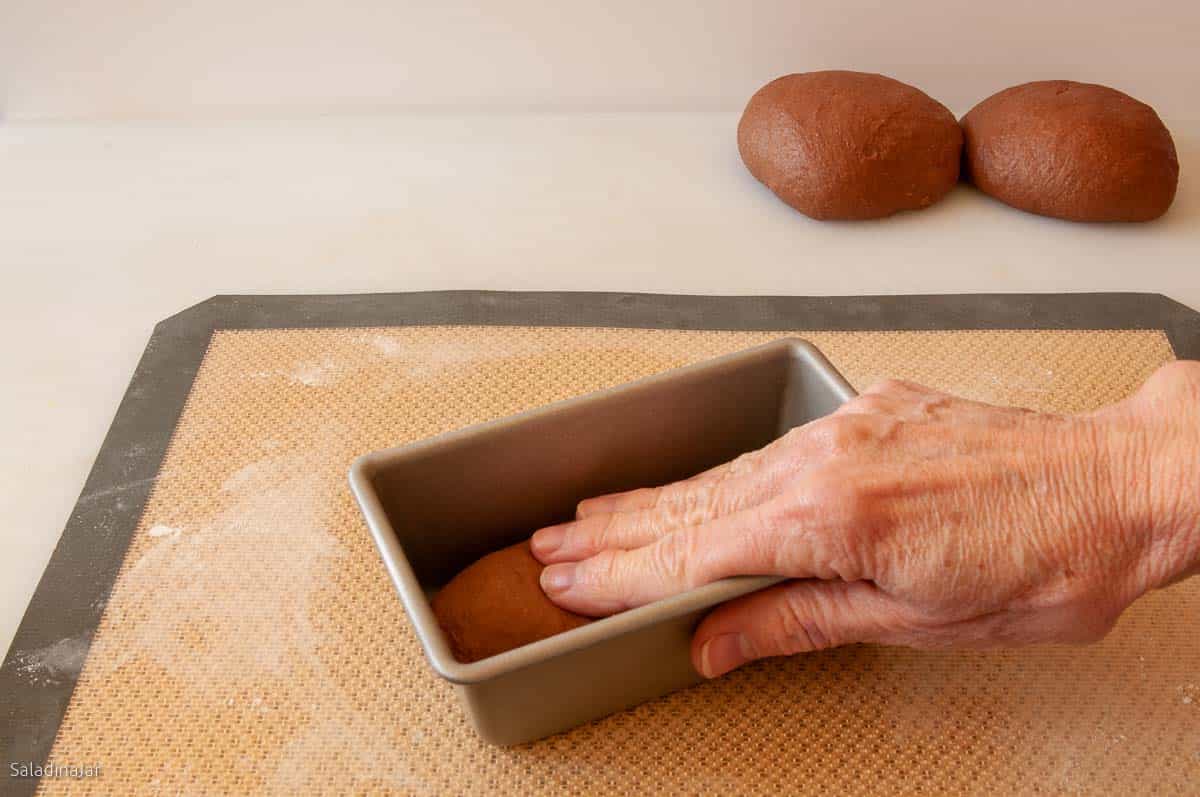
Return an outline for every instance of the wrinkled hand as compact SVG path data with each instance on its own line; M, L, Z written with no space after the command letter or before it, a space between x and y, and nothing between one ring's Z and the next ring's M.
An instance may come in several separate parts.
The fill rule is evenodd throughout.
M793 430L769 446L685 481L582 501L575 521L537 531L532 551L546 565L541 584L553 601L570 610L594 616L611 614L734 575L777 575L796 579L717 607L696 630L692 662L710 678L755 659L864 641L935 648L1092 641L1105 635L1122 611L1141 594L1196 571L1200 562L1200 363L1174 363L1159 370L1134 397L1092 414L1064 416L997 407L956 398L908 383L890 381L876 385L829 416Z

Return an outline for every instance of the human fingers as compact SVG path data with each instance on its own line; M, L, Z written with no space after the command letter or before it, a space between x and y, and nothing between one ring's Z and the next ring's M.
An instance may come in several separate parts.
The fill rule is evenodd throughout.
M768 500L776 489L774 480L756 478L751 476L721 480L689 481L670 485L657 493L661 501L645 509L591 514L576 520L543 528L533 534L530 549L541 562L548 564L585 559L607 549L627 550L643 547L676 530L701 524Z
M818 479L798 490L792 490L769 501L697 525L672 532L643 547L627 550L608 548L580 561L553 563L542 572L541 585L554 603L583 615L600 616L641 605L691 589L731 575L782 575L790 577L861 578L867 561L876 556L851 542L857 538L855 515L863 517L861 502L856 502L847 486L829 479Z

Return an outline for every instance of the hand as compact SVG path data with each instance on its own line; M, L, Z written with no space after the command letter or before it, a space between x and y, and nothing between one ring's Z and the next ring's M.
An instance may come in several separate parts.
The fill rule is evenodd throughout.
M542 589L562 607L591 616L611 614L734 575L777 575L797 579L719 606L699 625L693 641L692 661L709 678L756 659L860 642L939 648L1092 641L1104 636L1124 609L1141 594L1200 570L1200 362L1164 365L1132 398L1097 412L1073 416L1042 414L963 400L908 383L890 381L876 385L832 414L789 432L769 446L682 482L582 501L574 521L537 531L532 551L543 562Z

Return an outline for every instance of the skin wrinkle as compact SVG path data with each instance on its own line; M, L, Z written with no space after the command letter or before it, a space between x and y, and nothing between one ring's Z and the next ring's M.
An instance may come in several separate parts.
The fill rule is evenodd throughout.
M819 552L816 576L825 579L836 578L847 581L874 577L874 572L866 568L879 535L876 508L865 500L864 482L848 475L825 478L823 490L815 494L809 506L809 512L823 519L824 533L814 539L810 546Z
M747 536L755 540L750 545L766 545L778 553L763 559L775 564L773 572L798 578L813 577L826 580L843 577L839 570L861 577L871 575L864 567L859 574L850 565L854 557L849 548L849 534L829 534L830 517L843 509L837 503L830 507L822 500L823 496L813 494L810 488L802 494L786 496L781 503L784 507L779 518L770 515L777 502L757 508L762 515L760 521L764 533ZM818 567L811 572L802 572L795 567L797 562L817 561ZM789 530L783 534L767 530L784 527Z
M1088 535L1074 536L1068 530L1097 528L1095 519L1087 516L1090 498L1080 501L1074 499L1089 482L1087 478L1071 478L1072 473L1079 465L1094 461L1094 453L1086 447L1077 447L1071 439L1063 439L1060 418L1054 426L1046 429L1037 449L1055 452L1072 449L1077 454L1066 462L1056 454L1050 462L1036 461L1029 451L1020 453L1024 464L1013 474L1019 481L1010 488L1017 494L1036 494L1045 497L1036 509L1049 515L1040 535L1031 535L1032 548L1031 555L1035 563L1031 570L1030 586L1017 595L1018 599L1033 592L1040 583L1044 590L1061 570L1080 567L1081 548L1088 545Z
M1119 452L1105 455L1105 448L1094 422L1080 424L1091 435L1090 446L1094 452L1092 480L1099 485L1097 500L1089 519L1097 526L1109 518L1121 518L1116 524L1119 530L1107 546L1101 542L1106 538L1096 535L1085 539L1093 542L1083 550L1092 553L1092 559L1086 563L1090 570L1087 575L1094 578L1104 571L1105 559L1121 561L1123 572L1130 573L1117 584L1127 594L1127 600L1132 601L1145 592L1149 587L1137 587L1134 572L1140 555L1149 544L1148 527L1138 522L1129 501L1121 498L1125 494L1125 486L1116 484L1113 470L1118 470L1122 459L1131 455Z
M835 643L821 629L823 624L828 627L828 623L821 623L822 607L819 600L809 601L807 605L801 607L793 600L782 601L783 613L780 628L781 640L776 643L778 647L791 652L823 650Z
M1149 440L1142 440L1142 448L1131 462L1125 481L1144 485L1140 505L1135 510L1151 535L1151 545L1139 569L1148 583L1171 583L1182 577L1200 572L1200 561L1183 573L1171 573L1166 563L1188 557L1188 552L1200 550L1200 520L1189 510L1197 492L1196 482L1200 474L1200 459L1187 446L1187 430L1200 422L1194 416L1181 418L1161 395L1152 393L1140 400L1146 412L1172 419L1174 423L1162 425ZM1193 406L1200 405L1200 363L1173 363L1156 373L1152 380L1178 380L1187 399ZM1175 451L1175 456L1154 456L1152 452ZM1169 467L1177 458L1185 467Z
M1098 528L1109 518L1119 516L1109 502L1111 491L1102 488L1112 482L1107 475L1106 460L1099 455L1099 446L1092 440L1080 441L1088 437L1086 424L1082 429L1073 430L1079 439L1072 441L1084 450L1085 455L1072 457L1065 473L1076 476L1076 481L1068 491L1068 495L1078 495L1081 487L1088 484L1096 485L1098 489L1091 490L1089 501L1075 501L1070 504L1078 515L1073 519L1076 525L1086 528ZM1123 548L1129 533L1126 528L1119 528L1114 540L1098 535L1083 535L1079 541L1076 556L1066 561L1066 566L1078 571L1090 570L1092 565L1117 552L1114 548Z
M575 584L573 590L586 590L598 581L602 583L607 580L614 580L615 550L609 549L601 551L589 558L586 565L580 565L575 567ZM617 612L632 608L632 601L623 601L609 600L602 603L597 602L597 609L606 612ZM549 595L553 601L554 596Z
M679 533L672 533L663 538L655 548L659 555L654 559L661 570L665 581L683 585L684 589L692 589L713 579L714 574L708 564L711 560L705 548L698 544L699 540L696 536Z
M764 550L772 553L760 560L771 562L774 572L795 577L804 577L795 571L794 563L807 560L806 551L816 551L817 559L824 559L819 550L819 542L824 539L824 535L818 536L818 529L821 525L821 516L812 510L813 502L805 496L792 496L778 525L785 525L790 531L781 538L767 530L778 526L774 520L766 517L768 509L765 505L756 509L762 516L760 522L763 533L748 536L747 544L751 551L751 556L761 556ZM813 577L823 577L817 573L812 573Z
M616 540L612 538L614 530L618 527L619 516L613 515L608 515L603 525L596 534L600 548L611 547L621 547Z
M805 544L805 530L812 527L811 521L807 522L800 518L794 517L787 525L793 530L782 541L769 533L747 535L745 543L751 561L767 563L769 572L786 572L797 557L789 554L794 547ZM756 510L765 515L770 510L766 505L762 505ZM763 524L764 531L772 527L768 524Z

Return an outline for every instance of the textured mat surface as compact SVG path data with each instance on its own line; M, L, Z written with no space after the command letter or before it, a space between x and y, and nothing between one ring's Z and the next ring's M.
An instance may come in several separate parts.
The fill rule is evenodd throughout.
M1121 399L1173 353L1159 330L1086 331L836 332L793 330L734 332L546 327L416 326L367 328L218 331L213 335L51 750L50 761L104 766L100 779L43 779L40 793L257 793L770 794L1194 792L1200 777L1200 578L1147 597L1126 614L1109 638L1094 647L951 654L863 646L763 663L539 743L506 750L480 743L460 713L452 687L430 673L346 487L346 466L359 453L428 436L791 334L807 336L859 389L884 376L906 378L981 400L1063 412L1086 410ZM33 683L86 644L68 637L25 655L18 668Z

